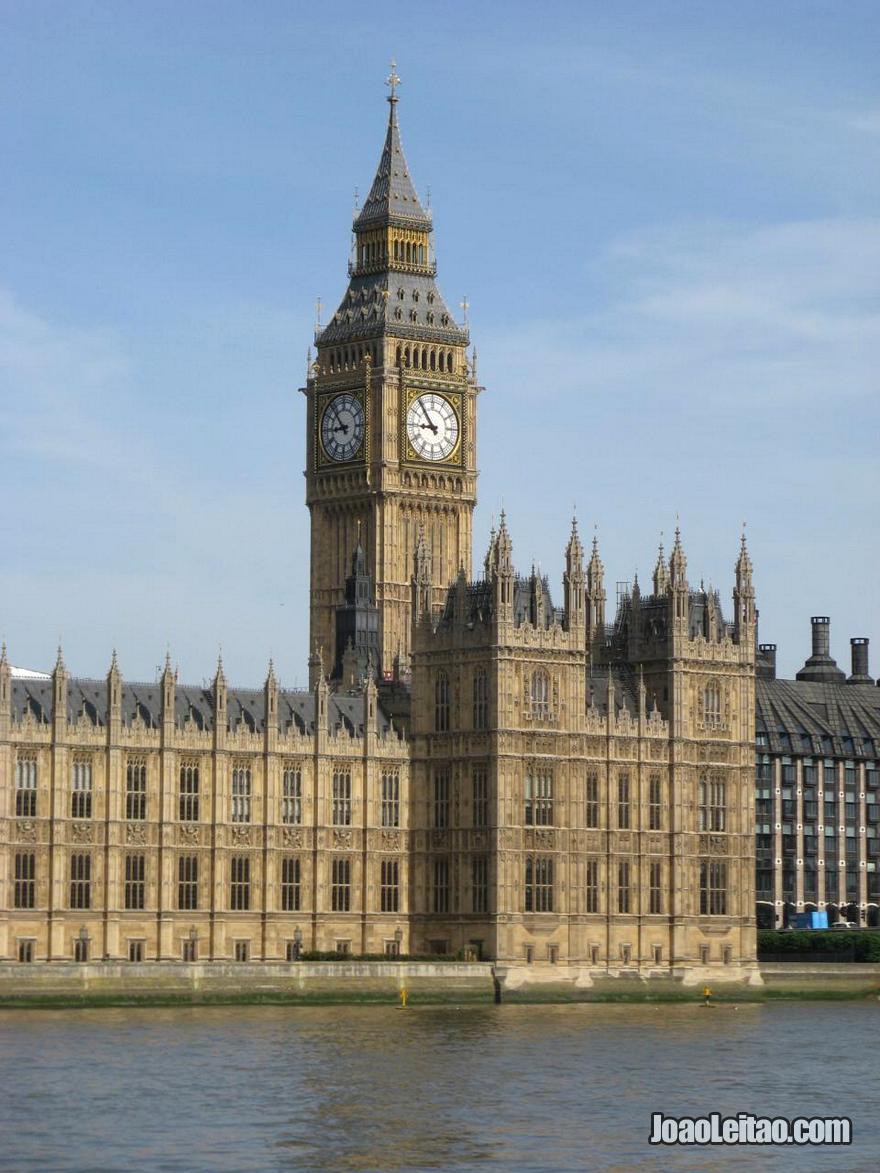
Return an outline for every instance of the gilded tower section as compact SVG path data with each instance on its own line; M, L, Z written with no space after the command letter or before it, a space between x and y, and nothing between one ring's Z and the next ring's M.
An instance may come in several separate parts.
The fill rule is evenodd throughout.
M380 662L387 672L397 660L406 666L410 645L410 578L418 534L423 533L431 557L435 584L433 605L441 606L446 589L461 567L470 575L472 514L476 499L476 363L467 353L468 333L456 323L437 286L432 243L433 219L418 197L403 153L397 115L399 79L391 72L387 133L379 166L367 199L355 217L348 289L330 321L316 330L316 358L309 363L307 383L307 502L311 516L310 641L328 666L337 662L335 610L344 600L344 584L354 549L362 545L378 608Z

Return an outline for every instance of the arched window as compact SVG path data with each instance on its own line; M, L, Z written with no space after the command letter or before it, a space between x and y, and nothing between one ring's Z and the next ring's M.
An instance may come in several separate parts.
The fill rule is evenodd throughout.
M435 732L445 732L449 730L450 724L449 678L445 671L440 671L435 682Z
M480 667L475 670L473 678L473 726L475 730L484 730L488 728L488 676L485 668Z
M550 708L550 687L548 674L544 670L538 669L532 675L531 680L530 695L532 716L536 718L545 718L549 716Z
M432 349L430 353L430 368L433 372L436 368L436 351ZM433 319L433 314L428 314L429 325Z
M709 728L717 728L721 726L721 689L717 683L710 683L703 689L703 712L705 725Z

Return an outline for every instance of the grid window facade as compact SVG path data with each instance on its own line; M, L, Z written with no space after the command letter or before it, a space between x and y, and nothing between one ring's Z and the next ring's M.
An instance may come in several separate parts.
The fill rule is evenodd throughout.
M649 913L653 915L660 915L663 911L662 888L662 864L657 861L651 861L649 868Z
M28 852L15 853L14 866L14 882L13 901L15 909L31 909L35 907L36 869L36 853Z
M144 821L146 817L147 789L147 764L145 758L129 758L126 767L126 819L130 821Z
M488 769L484 766L478 766L473 768L472 779L472 793L473 824L475 828L486 828L489 822L488 815Z
M662 826L662 781L661 774L650 774L649 783L648 824L649 830L660 830Z
M600 822L599 777L597 773L588 773L585 782L585 827L590 828L599 828Z
M618 913L629 914L631 910L631 871L630 862L622 859L618 864L618 883L617 887L618 903Z
M549 856L526 857L525 866L525 912L553 912L553 858Z
M444 829L449 826L451 781L449 767L435 769L433 780L433 828L438 829Z
M434 726L436 732L447 732L450 728L450 687L448 674L441 671L435 681L435 719Z
M281 859L281 910L287 912L299 911L301 906L301 862L298 857L288 856Z
M250 823L252 810L252 772L249 765L235 765L232 772L232 801L231 822L236 823Z
M282 778L282 823L289 825L298 825L302 823L302 772L299 767L291 766L285 766Z
M37 761L35 757L18 757L16 764L16 788L15 811L16 817L36 818L37 810Z
M433 859L432 880L432 909L434 913L448 913L450 908L450 887L449 883L450 869L448 857L442 857Z
M230 861L230 910L235 911L248 911L250 907L250 890L251 870L249 857L243 856L233 856Z
M92 800L93 790L92 761L87 759L76 759L73 764L73 771L71 801L71 817L75 819L92 819Z
M525 780L525 808L524 813L526 826L538 826L553 825L553 775L548 771L527 773Z
M92 859L90 853L76 853L70 856L70 908L76 910L87 910L91 908Z
M473 728L479 732L488 728L489 702L488 674L484 668L478 668L475 672L473 678Z
M389 828L397 828L400 824L400 780L398 772L386 772L381 775L381 826Z
M336 826L350 826L352 821L351 776L350 771L343 769L334 770L332 785L332 823Z
M585 866L585 911L589 914L599 913L599 861L595 859L587 859Z
M620 773L618 777L617 827L621 829L629 829L631 819L630 778L628 773Z
M199 820L199 808L200 788L199 765L197 761L189 761L182 764L180 768L179 781L179 820L185 822L194 822Z
M709 832L724 831L726 827L726 781L713 776L699 780L699 822L700 830Z
M333 912L349 912L351 905L351 864L349 858L337 857L332 860L331 867L331 907Z
M399 861L395 859L382 859L380 866L380 906L382 912L395 913L399 911Z
M146 869L146 857L142 854L126 854L124 868L124 906L126 910L143 910L145 906L145 899L146 885L145 881Z
M178 909L182 911L193 911L198 909L198 857L194 855L179 856L178 865Z
M472 912L483 914L488 912L488 857L483 854L472 857L471 876Z
M702 860L700 866L700 915L727 915L727 866L725 862L706 860Z

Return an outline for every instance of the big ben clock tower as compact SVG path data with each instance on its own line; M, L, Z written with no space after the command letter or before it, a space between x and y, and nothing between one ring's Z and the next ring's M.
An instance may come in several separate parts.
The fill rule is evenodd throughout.
M421 532L430 554L436 604L461 567L470 578L472 555L472 514L476 499L476 376L467 356L468 332L456 324L435 283L436 268L431 249L432 220L419 201L402 149L397 114L399 80L392 63L387 134L376 176L353 226L355 241L347 291L329 323L316 334L317 355L307 380L307 502L311 516L310 643L321 650L325 667L337 661L335 618L356 548L363 547L378 609L381 667L388 671L398 656L405 665L409 654L411 584L417 540Z

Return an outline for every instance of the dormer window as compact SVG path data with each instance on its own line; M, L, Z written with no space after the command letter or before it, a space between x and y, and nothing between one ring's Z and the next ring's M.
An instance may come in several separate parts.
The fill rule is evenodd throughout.
M409 317L411 322L417 322L417 314L415 310L411 309L409 313Z
M433 304L434 302L434 296L433 292L429 292L427 295L427 300L429 304Z
M399 321L402 319L402 311L398 306L394 312L395 319Z
M417 290L413 290L412 295L412 299L415 303L419 301L419 294Z
M427 321L429 325L434 325L435 316L432 312L428 312L427 317Z
M399 288L397 291L397 295L398 299L402 301L405 296L405 292L403 288Z
M448 326L449 322L449 315L444 313L441 317L441 322L443 326Z

